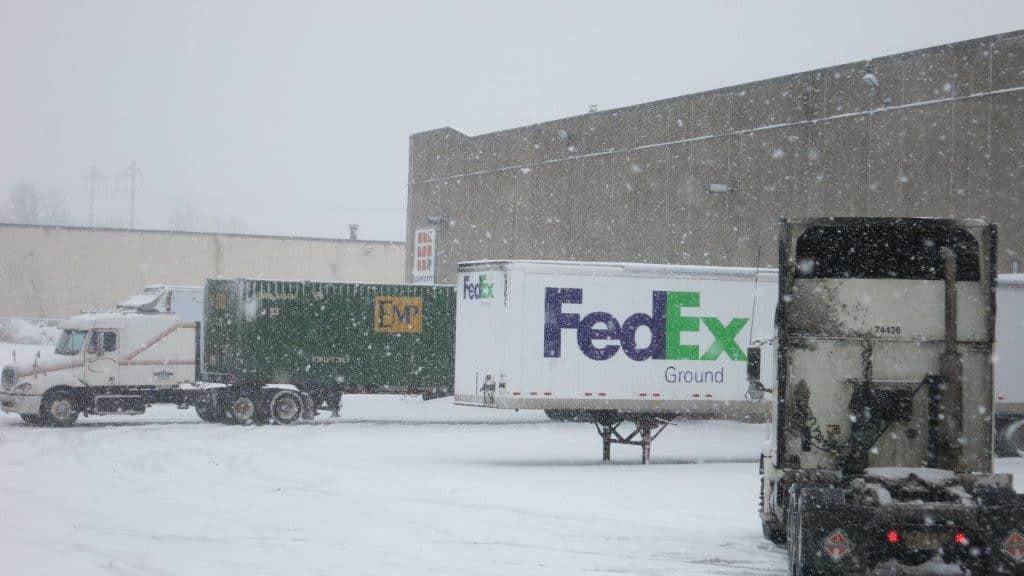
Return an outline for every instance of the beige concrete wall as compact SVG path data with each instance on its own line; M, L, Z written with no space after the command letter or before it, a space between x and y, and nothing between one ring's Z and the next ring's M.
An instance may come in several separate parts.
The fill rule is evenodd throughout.
M407 237L418 227L439 219L437 281L452 283L457 262L485 258L524 258L754 266L776 264L776 224L778 217L887 216L978 217L1000 225L999 269L1006 273L1021 268L1024 258L1024 32L1014 32L653 102L476 136L445 128L411 136ZM708 192L709 184L729 186L730 193Z
M301 238L159 232L57 227L39 227L0 224L0 317L56 318L90 309L107 307L151 284L199 285L208 277L240 277L377 282L404 282L404 243Z

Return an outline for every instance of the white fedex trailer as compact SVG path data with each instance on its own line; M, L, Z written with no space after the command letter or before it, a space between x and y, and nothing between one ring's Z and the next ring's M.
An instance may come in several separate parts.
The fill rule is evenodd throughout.
M625 439L615 431L623 421L637 422L640 445L649 432L676 416L763 419L768 404L746 402L745 351L751 341L771 338L777 294L776 269L541 261L479 261L460 264L457 297L455 404L515 409L543 409L554 417L573 417L596 422L607 446ZM1002 456L1024 452L1024 365L1013 360L1024 347L1024 274L1006 274L998 278L995 362L996 449Z
M611 442L643 445L646 462L651 441L676 415L764 418L766 405L746 402L746 348L752 340L772 335L776 271L745 268L539 261L479 261L460 264L457 290L455 403L502 408L568 411L597 424L608 460ZM624 421L637 424L632 435L624 436L616 431Z

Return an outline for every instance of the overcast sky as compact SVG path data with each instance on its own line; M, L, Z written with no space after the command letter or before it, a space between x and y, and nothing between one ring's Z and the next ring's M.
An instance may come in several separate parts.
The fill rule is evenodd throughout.
M348 223L360 223L363 238L403 240L409 134L446 125L472 135L583 113L592 103L606 109L949 42L1024 28L1024 1L968 1L600 2L596 1L410 2L122 1L0 0L0 215L12 186L21 181L64 195L77 223L87 219L91 165L105 176L97 181L96 223L112 225L128 223L127 178L116 178L133 160L141 172L136 227L164 228L190 210L195 227L269 234L346 236Z

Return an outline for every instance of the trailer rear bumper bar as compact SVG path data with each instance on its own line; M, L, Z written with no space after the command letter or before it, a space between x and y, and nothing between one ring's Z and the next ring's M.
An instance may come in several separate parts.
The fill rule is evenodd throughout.
M641 398L611 398L605 397L561 398L546 396L539 393L535 396L527 395L516 396L499 394L487 396L456 394L453 402L458 405L504 409L560 410L583 411L611 411L635 413L646 413L677 414L696 419L715 418L754 422L766 422L769 404L765 402L754 404L744 401L717 400L710 398L697 400L669 399L647 397Z

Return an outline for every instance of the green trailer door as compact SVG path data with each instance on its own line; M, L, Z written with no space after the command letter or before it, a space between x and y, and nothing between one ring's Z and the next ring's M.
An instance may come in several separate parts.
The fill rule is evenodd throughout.
M241 327L240 284L234 280L209 279L205 284L203 331L203 364L204 372L203 379L209 381L222 381L240 374L242 353L240 334Z
M307 355L306 336L306 320L304 306L304 283L298 282L249 280L244 283L243 294L244 357L242 371L244 382L256 384L298 384L303 382L303 374Z

